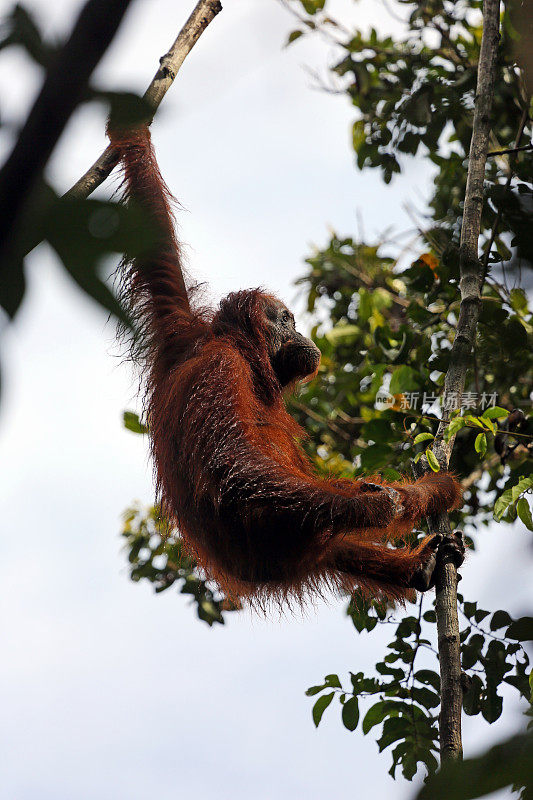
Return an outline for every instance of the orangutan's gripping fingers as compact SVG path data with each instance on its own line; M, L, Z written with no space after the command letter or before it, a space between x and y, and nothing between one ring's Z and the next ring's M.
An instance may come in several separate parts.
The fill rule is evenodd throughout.
M411 587L419 591L425 591L434 587L436 580L436 568L445 556L450 557L456 568L460 567L464 560L465 554L465 549L462 531L457 530L448 535L436 534L427 544L432 550L425 564L414 573L410 583ZM462 577L458 575L458 581Z
M445 556L450 556L457 569L464 563L465 554L465 547L463 537L463 532L459 530L454 530L451 535L445 536L439 547L438 554L439 559L441 559Z
M434 572L438 562L439 553L439 549L442 543L443 538L441 534L436 534L425 544L424 549L427 553L427 559L413 574L410 581L409 586L421 592L426 591L434 586Z
M433 584L432 580L435 568L437 564L437 555L435 550L430 556L426 564L415 572L410 580L409 587L421 592L429 590Z

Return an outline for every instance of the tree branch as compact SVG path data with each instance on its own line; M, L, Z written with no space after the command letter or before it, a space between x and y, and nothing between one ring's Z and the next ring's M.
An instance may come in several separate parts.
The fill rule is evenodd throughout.
M490 130L490 116L493 98L499 30L500 0L485 0L483 7L483 32L478 69L476 98L464 206L460 248L460 284L461 300L459 318L443 392L449 401L453 398L455 409L459 408L474 344L481 303L481 292L484 276L483 267L478 254L478 247L483 199L483 188ZM439 565L436 584L436 607L441 683L440 738L441 761L462 759L461 718L462 700L459 628L457 612L457 570L450 556L445 555ZM455 438L446 443L443 437L450 417L451 407L441 421L433 449L441 466L447 469ZM450 534L449 516L444 514L428 520L430 532Z
M144 95L152 110L152 118L166 93L172 84L184 60L207 26L222 9L220 0L199 0L193 11L168 52L160 60L160 66ZM118 162L118 158L113 148L108 146L87 172L63 196L70 199L85 199L107 178ZM24 242L22 258L41 242L41 234L38 227L31 234L31 239ZM69 75L70 66L68 62L63 67L64 74ZM97 0L108 9L111 5L102 0ZM57 93L61 101L62 92L60 87ZM86 45L84 50L91 50L92 45ZM39 143L39 136L35 135L35 141ZM118 0L114 0L120 6L124 5Z
M533 143L529 143L529 144L521 146L515 146L510 148L494 151L487 153L488 157L499 156L507 154L514 154L523 151L527 151L533 149Z
M502 210L501 206L498 210L492 227L490 239L486 247L483 263L483 280L486 276L489 268L489 260L493 244L495 240L502 215ZM493 155L507 153L514 154L523 148L518 148L525 127L529 118L528 109L523 110L513 148L505 151L500 151L497 153L488 153L488 155ZM512 162L509 158L508 170L508 174L505 185L506 191L510 187L513 176ZM525 147L528 149L533 145L530 144Z
M160 65L144 95L152 111L151 122L163 98L175 79L185 59L209 24L222 9L221 0L200 0L197 4L169 50L160 60ZM118 162L118 157L114 149L109 145L89 169L71 188L64 196L73 199L82 199L87 197L107 178Z

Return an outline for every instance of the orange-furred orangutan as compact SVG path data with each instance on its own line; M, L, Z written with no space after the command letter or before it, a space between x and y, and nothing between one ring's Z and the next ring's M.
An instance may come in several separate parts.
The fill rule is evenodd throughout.
M160 173L146 125L127 130L110 129L110 140L121 156L127 197L144 209L157 233L147 252L124 264L126 292L132 311L140 322L147 413L158 493L165 516L177 527L186 545L206 573L229 597L256 600L298 596L323 587L353 591L357 586L368 594L401 600L429 586L441 537L428 537L415 547L392 547L389 543L409 532L420 518L460 506L461 489L450 473L429 474L414 482L383 483L319 478L299 443L305 433L285 409L284 394L300 381L312 378L319 368L320 352L314 343L296 331L293 314L278 299L256 288L230 293L214 311L196 307L186 289L170 203L172 199Z

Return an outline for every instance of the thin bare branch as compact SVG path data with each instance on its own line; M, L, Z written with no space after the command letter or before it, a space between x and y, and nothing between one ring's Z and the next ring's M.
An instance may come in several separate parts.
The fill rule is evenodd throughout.
M529 144L521 146L514 146L510 148L494 151L487 153L488 157L497 156L508 154L514 154L523 151L527 151L533 149L533 143L529 143Z
M467 477L461 480L461 487L466 491L480 479L486 471L491 469L500 463L500 457L497 453L493 454L487 459L477 468L470 473Z
M222 9L221 0L200 0L197 4L169 50L160 60L160 65L144 95L145 99L152 110L152 119L165 95L178 73L185 59L209 24ZM109 145L89 169L71 188L64 197L80 199L88 197L109 175L118 162L118 157L113 148Z
M485 279L488 271L490 254L495 240L502 215L502 211L499 207L491 232L491 236L486 248L483 263L483 279ZM523 148L518 148L526 124L529 118L528 109L524 108L522 114L514 144L514 148L508 151L501 151L501 153L505 152L514 153ZM505 185L506 191L510 186L513 175L512 163L509 163L509 167L508 176ZM531 147L531 144L526 147ZM494 155L494 153L490 154L488 155Z

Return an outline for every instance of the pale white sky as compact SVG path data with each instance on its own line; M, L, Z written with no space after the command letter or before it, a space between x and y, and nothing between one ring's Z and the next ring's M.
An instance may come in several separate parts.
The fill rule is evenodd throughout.
M262 619L245 614L229 616L226 628L208 629L176 591L155 597L148 586L131 584L118 535L122 510L134 499L151 502L152 487L145 442L121 428L122 409L135 406L135 382L113 353L113 330L102 312L83 298L44 246L28 259L29 292L15 325L6 330L2 347L3 391L0 412L0 446L2 450L1 661L0 797L16 800L140 800L191 795L222 800L306 798L411 797L412 786L388 777L389 755L379 755L373 738L343 730L338 707L330 707L318 732L311 722L312 701L303 691L330 672L370 670L390 636L390 629L359 637L344 616L343 602L318 603L303 616ZM377 174L356 172L349 145L351 110L345 99L316 91L305 65L322 72L334 53L317 39L281 49L294 21L275 0L225 0L225 8L196 46L159 113L153 131L163 174L185 210L179 214L180 235L187 244L192 276L209 282L213 299L236 287L265 284L291 303L311 243L325 244L330 226L345 234L357 233L356 214L360 211L368 237L393 224L400 231L411 224L401 206L407 201L420 205L432 178L423 164L410 160L405 176L386 188ZM143 91L191 8L193 2L137 1L97 75L102 84ZM480 532L480 548L464 568L463 592L491 609L502 606L523 614L530 599L526 532L518 527ZM103 149L104 110L93 106L80 111L64 135L48 172L59 190L65 190ZM0 57L0 92L4 123L21 121L38 86L39 74L16 52ZM67 31L80 4L73 0L28 2L50 31ZM467 754L513 727L518 715L512 711L496 732L475 718L464 721ZM334 5L383 29L395 27L380 2L340 0ZM4 132L0 144L4 153L10 143Z

